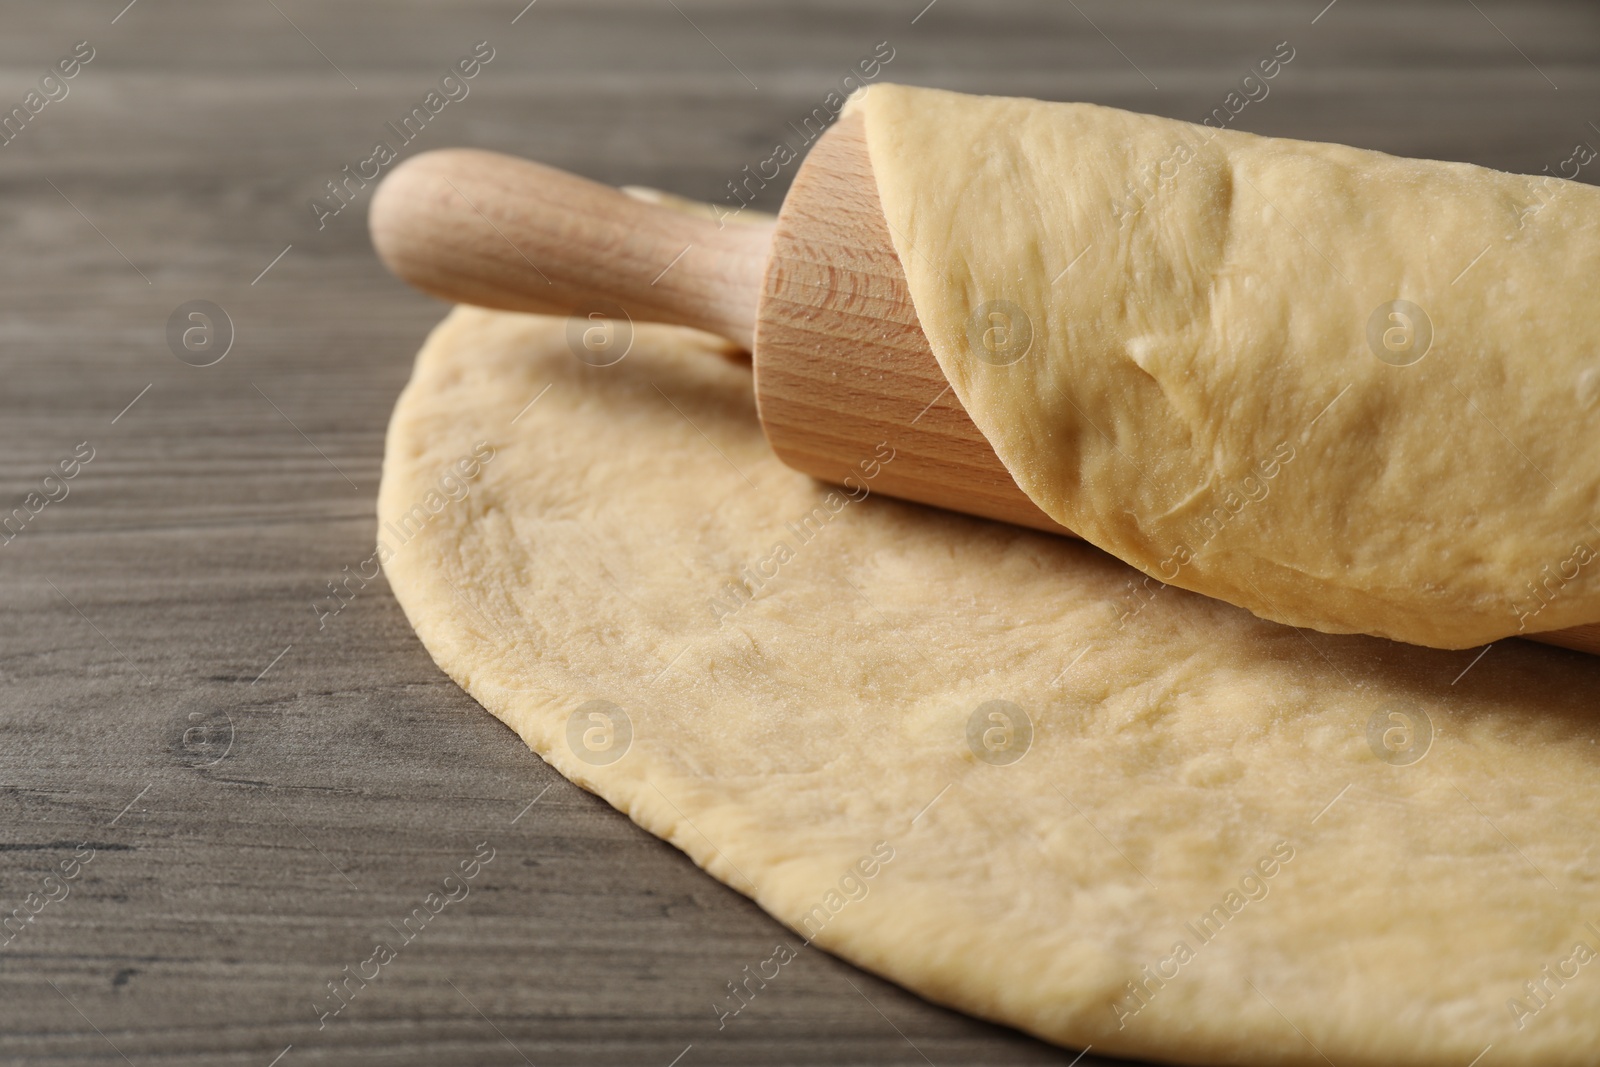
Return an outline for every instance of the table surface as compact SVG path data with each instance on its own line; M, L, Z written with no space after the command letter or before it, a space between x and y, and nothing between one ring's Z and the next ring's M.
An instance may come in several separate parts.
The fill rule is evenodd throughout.
M780 928L750 903L548 768L434 667L380 578L320 633L312 605L344 568L370 556L384 426L417 346L445 308L389 279L370 254L363 217L370 189L320 229L308 203L481 40L495 58L406 151L465 144L527 155L597 178L714 200L882 40L895 49L884 78L970 91L1092 101L1197 121L1224 100L1250 65L1287 40L1296 56L1235 127L1535 172L1600 139L1600 10L1586 3L1392 0L1165 2L598 0L404 0L56 0L0 0L0 103L20 102L50 65L87 39L95 57L0 153L0 505L18 507L84 442L94 458L0 550L0 913L53 897L0 948L0 1062L383 1064L1066 1063L1072 1055L935 1007L827 956L808 955L781 991L720 1032L712 1007L728 976L771 946ZM314 1002L479 841L497 850L469 899L446 912L340 1016L320 1030ZM209 368L180 363L168 344L168 317L192 299L219 304L232 324L232 349ZM45 882L80 843L94 855L73 882Z

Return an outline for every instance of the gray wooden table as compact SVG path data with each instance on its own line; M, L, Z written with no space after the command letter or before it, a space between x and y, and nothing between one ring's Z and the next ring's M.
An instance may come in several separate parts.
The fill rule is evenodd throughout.
M1600 139L1600 12L1591 3L1382 0L1199 3L926 1L564 0L134 0L3 0L0 4L0 104L9 109L82 40L94 53L0 152L0 507L25 511L0 553L0 915L18 914L0 935L0 1059L7 1063L384 1064L995 1064L1068 1062L1070 1054L939 1009L822 955L807 955L782 990L719 1032L712 1006L727 977L768 949L779 929L756 908L547 768L433 666L380 579L320 632L312 605L345 567L369 556L383 431L417 346L444 308L387 278L365 243L366 190L320 229L309 205L482 40L495 56L405 151L459 144L521 153L601 179L715 199L882 40L895 50L883 77L962 90L1093 101L1196 120L1220 105L1251 65L1287 40L1295 56L1234 126L1535 172ZM466 900L447 909L325 1028L313 1005L479 841L496 851ZM224 309L210 352L233 334L220 363L168 343L174 309L200 299Z

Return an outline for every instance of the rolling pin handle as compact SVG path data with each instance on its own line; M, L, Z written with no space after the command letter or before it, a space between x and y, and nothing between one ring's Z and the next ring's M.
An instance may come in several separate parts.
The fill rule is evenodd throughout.
M752 346L759 293L771 245L771 224L724 223L634 199L610 187L549 167L497 153L449 148L421 154L401 164L380 184L371 204L369 226L378 255L394 274L416 287L448 300L504 310L589 317L597 314L693 327L717 334L749 350Z

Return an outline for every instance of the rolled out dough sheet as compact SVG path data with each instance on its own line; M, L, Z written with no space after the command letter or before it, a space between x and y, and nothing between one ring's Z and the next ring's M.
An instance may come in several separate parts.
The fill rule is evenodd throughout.
M566 321L460 308L427 341L390 424L379 503L380 556L399 601L437 664L547 761L790 926L773 940L798 947L803 938L930 999L1070 1047L1191 1064L1443 1065L1498 1064L1593 1064L1600 1041L1600 857L1593 820L1600 807L1599 663L1575 654L1511 641L1475 656L1295 630L1174 587L1152 593L1135 571L1086 544L896 503L871 492L872 456L849 495L780 466L757 425L748 368L717 358L717 342L689 331L639 325L625 359L604 367L575 359ZM705 976L707 1027L745 1025L721 976ZM743 1012L784 995L780 975Z
M958 397L1027 494L1058 522L1157 579L1244 606L1259 616L1336 633L1364 632L1451 649L1600 620L1600 188L1574 182L1229 131L1091 105L973 96L880 83L857 95L879 193L921 323Z

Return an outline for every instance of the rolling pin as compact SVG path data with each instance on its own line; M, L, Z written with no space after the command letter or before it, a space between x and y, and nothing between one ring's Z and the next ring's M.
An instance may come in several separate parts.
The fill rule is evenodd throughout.
M757 410L767 439L785 465L838 485L885 440L896 449L895 463L881 467L873 488L890 496L1057 534L1072 535L1023 493L956 398L922 331L877 192L861 115L846 115L817 140L796 175L775 222L718 221L639 201L615 189L536 163L486 151L455 149L421 153L397 167L374 193L369 223L376 252L393 273L422 290L451 301L520 312L575 316L623 310L630 319L692 327L722 336L752 353ZM1534 640L1600 655L1600 623L1528 636Z

